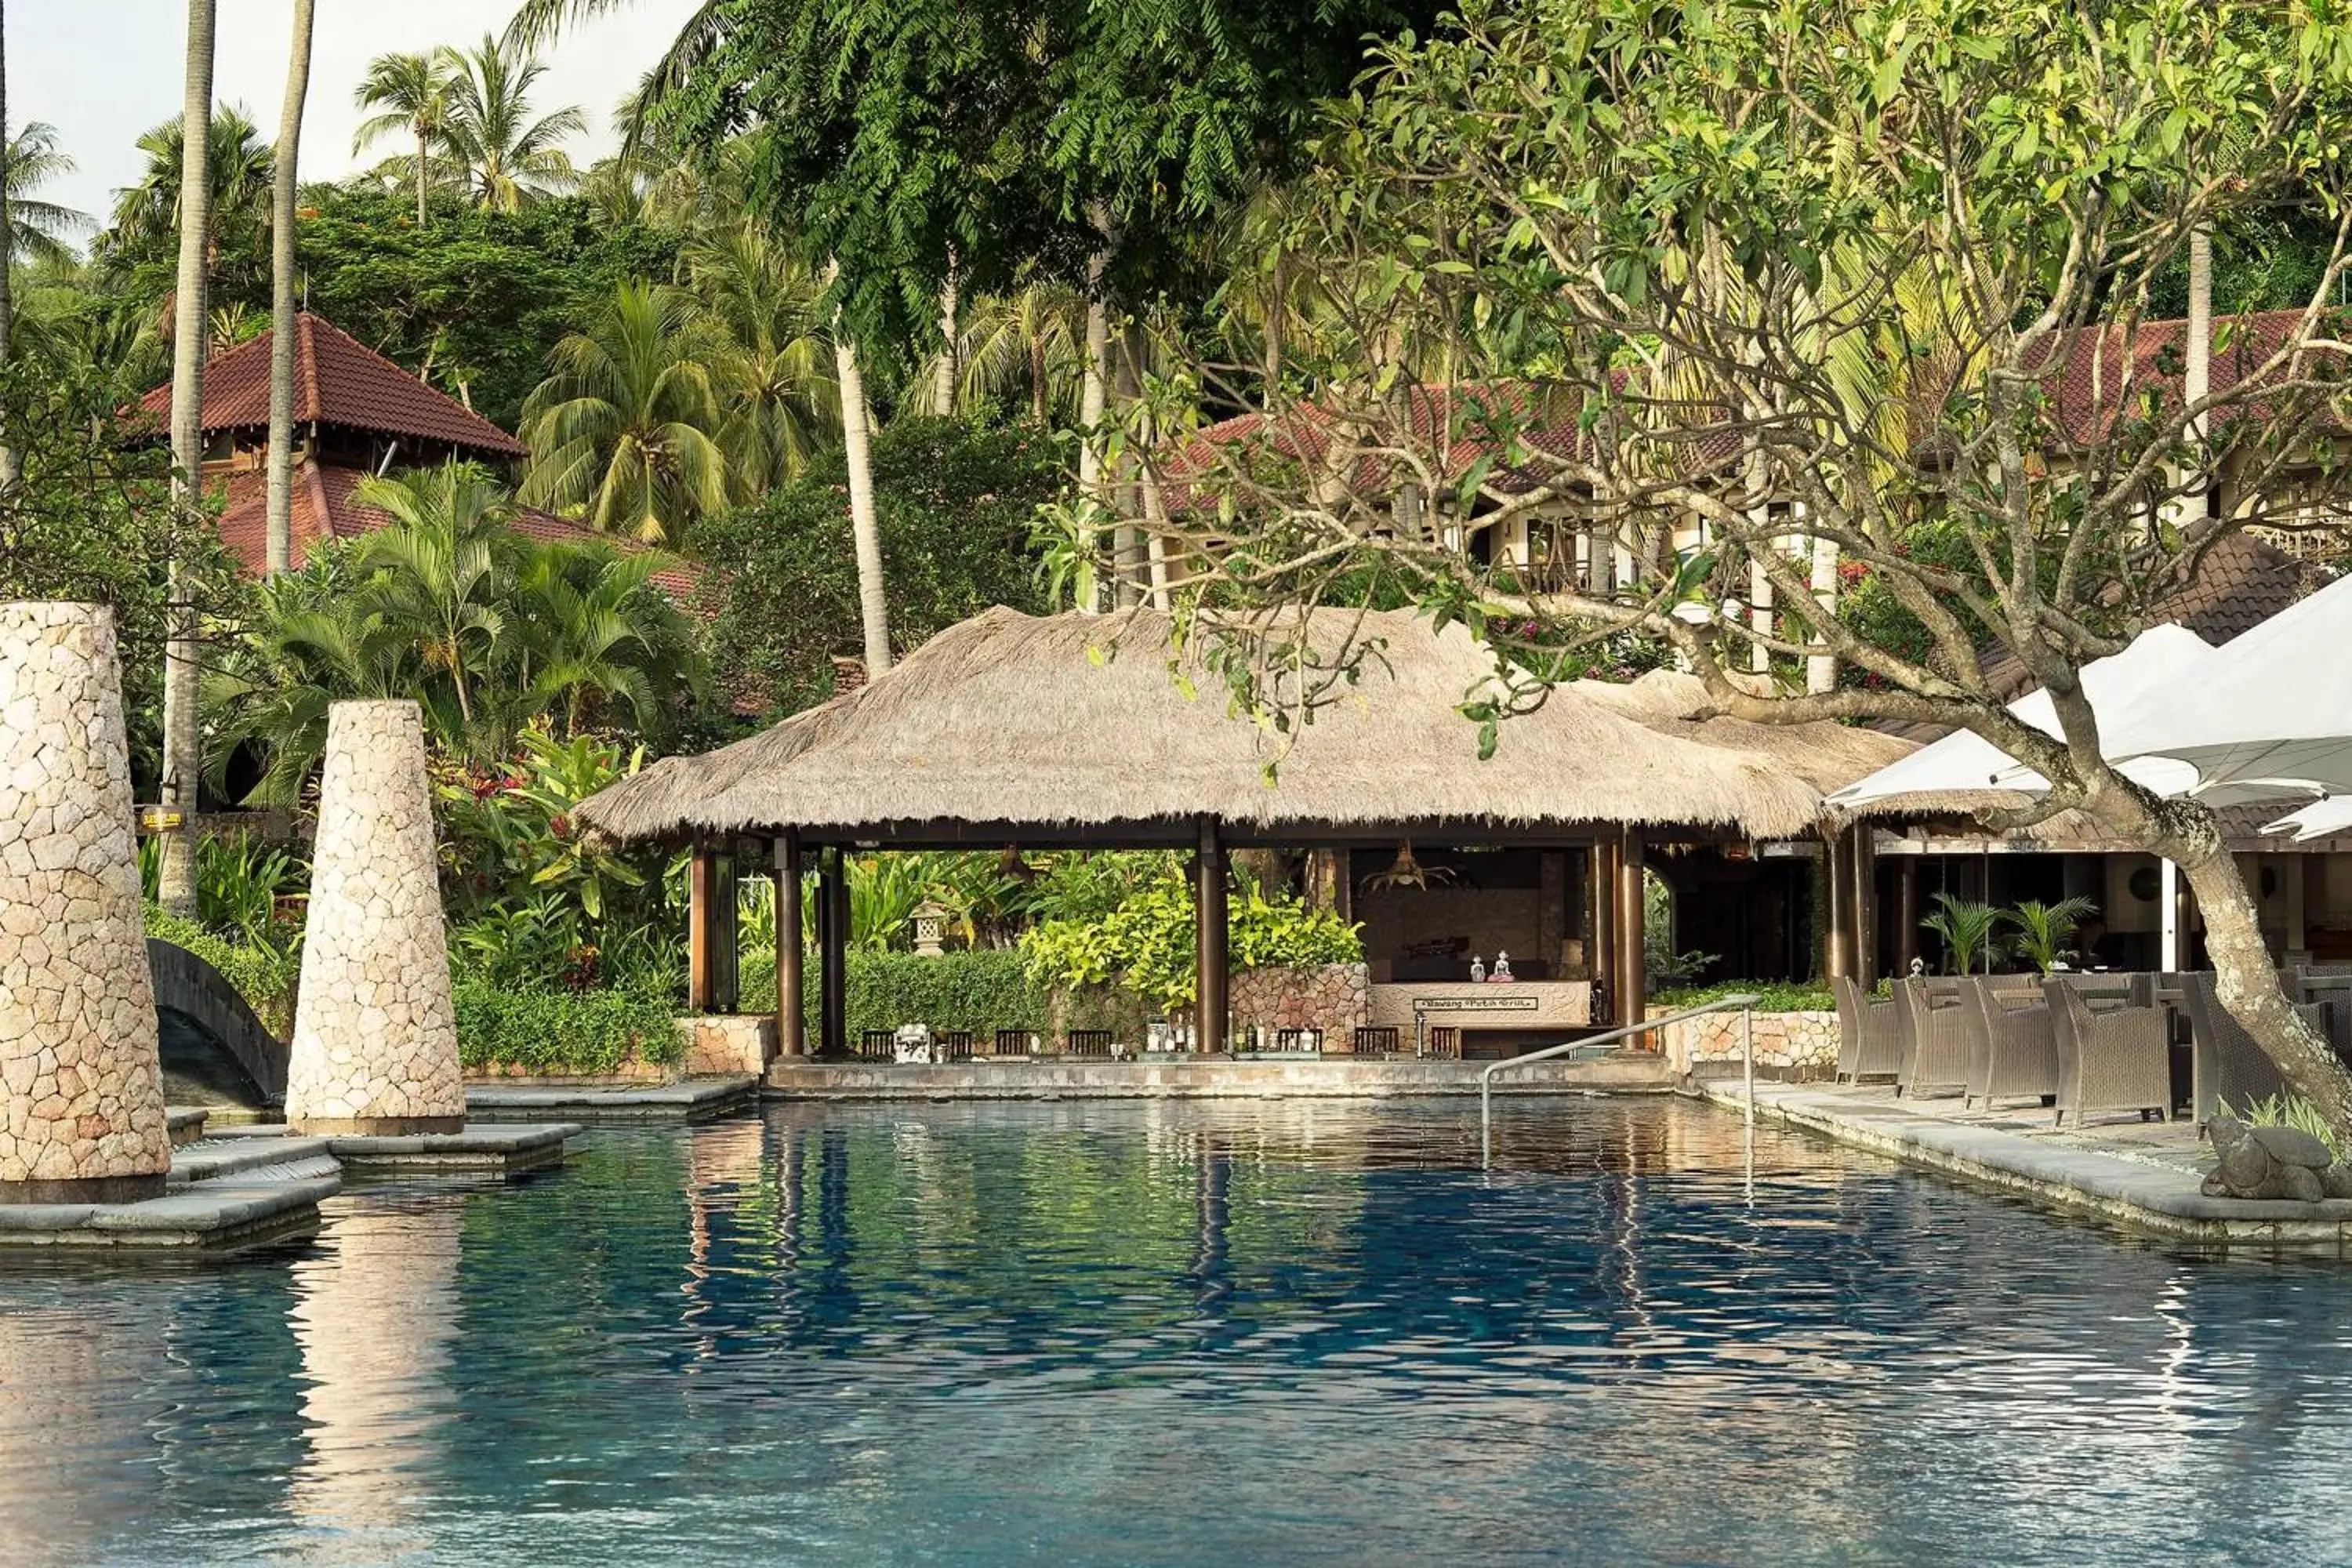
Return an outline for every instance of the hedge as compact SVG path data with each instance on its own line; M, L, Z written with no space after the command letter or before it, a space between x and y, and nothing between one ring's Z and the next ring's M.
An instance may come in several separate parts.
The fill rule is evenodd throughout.
M571 992L517 990L474 979L459 979L453 989L460 1057L466 1067L518 1066L546 1073L590 1075L614 1072L632 1048L639 1060L666 1064L678 1059L683 1048L671 998L660 993L610 990Z
M1073 1027L1106 1027L1135 1039L1143 1035L1144 1006L1138 997L1108 989L1058 992L1032 982L1024 955L1009 948L932 954L854 950L847 954L847 1027L853 1040L867 1029L888 1029L914 1022L986 1036L1001 1028L1044 1034ZM773 954L764 951L744 955L739 973L740 1006L746 1012L772 1011L776 996ZM819 1026L815 957L811 954L804 986L804 1004L810 1030Z
M1763 1012L1834 1012L1836 1000L1825 982L1795 983L1734 980L1697 986L1663 989L1652 997L1652 1006L1670 1010L1690 1008L1733 994L1754 994L1761 996L1756 1010Z

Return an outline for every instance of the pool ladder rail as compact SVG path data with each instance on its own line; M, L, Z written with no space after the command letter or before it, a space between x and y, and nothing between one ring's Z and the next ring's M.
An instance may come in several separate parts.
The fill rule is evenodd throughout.
M1600 1048L1695 1016L1738 1010L1742 1016L1742 1061L1747 1120L1752 1124L1755 1107L1753 1064L1753 1009L1763 999L1759 994L1736 994L1680 1011L1614 1028L1602 1034L1492 1062L1480 1074L1481 1134L1481 1169L1491 1167L1491 1093L1494 1078L1498 1072L1554 1058L1608 1054Z

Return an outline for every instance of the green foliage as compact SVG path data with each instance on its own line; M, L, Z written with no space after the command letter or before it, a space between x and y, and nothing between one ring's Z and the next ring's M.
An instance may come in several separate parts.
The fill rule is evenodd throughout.
M994 604L1043 611L1026 542L1033 512L1063 483L1060 459L1053 445L1032 426L977 427L950 419L905 417L877 434L873 447L877 506L895 643L907 648ZM758 503L696 524L695 542L712 576L705 586L716 604L709 637L721 689L762 695L779 711L798 710L831 694L831 657L863 647L845 466L836 449L818 457L804 476Z
M2345 1160L2345 1140L2340 1131L2308 1099L2285 1091L2238 1107L2221 1107L2247 1126L2282 1126L2294 1128L2319 1139L2337 1163Z
M984 1038L998 1027L1044 1033L1055 1026L1051 995L1032 981L1022 953L1001 949L936 955L854 950L848 956L847 1016L852 1038L866 1031L923 1022L937 1029L964 1029ZM772 949L745 954L740 973L743 1009L755 1012L772 1011L777 1002ZM810 1026L817 1026L817 999L813 965L806 997Z
M680 243L675 235L644 224L606 222L585 200L559 196L512 212L436 206L425 229L416 227L410 199L396 192L337 186L316 194L317 211L299 226L299 258L311 308L405 367L416 371L504 428L517 429L525 400L544 376L549 355L560 339L587 323L624 281L669 275Z
M428 737L441 752L488 763L502 756L532 724L570 736L593 724L622 722L656 742L674 732L683 710L703 692L706 676L698 627L653 580L666 558L593 541L535 542L513 530L511 500L477 468L458 466L362 483L359 496L398 520L259 586L248 638L206 679L206 705L219 714L213 765L222 769L237 742L253 742L268 757L256 799L290 805L317 766L331 702L343 698L411 697L422 703Z
M1921 929L1938 936L1944 945L1948 961L1955 972L1963 974L1989 972L1991 963L2000 956L2003 945L1999 931L2003 913L1991 905L1958 899L1945 891L1935 894L1937 911L1920 921Z
M290 1036L295 992L299 974L299 955L294 948L254 944L221 933L198 921L171 915L150 902L143 908L145 933L186 950L211 965L240 994L267 1028L282 1040Z
M1835 998L1827 985L1811 983L1788 983L1735 979L1697 986L1677 986L1660 989L1652 997L1653 1005L1664 1010L1688 1009L1734 994L1751 994L1761 997L1755 1009L1759 1012L1834 1012Z
M2068 945L2083 920L2097 912L2095 900L2077 895L2051 905L2028 900L2003 912L2001 918L2018 929L2012 945L2016 952L2046 975L2077 953Z
M571 947L587 945L592 931L608 921L625 928L659 911L663 888L640 851L627 857L584 837L572 815L585 797L640 770L645 752L592 734L559 741L542 729L524 731L505 772L445 766L436 771L435 791L446 906L461 920L515 914L528 902L544 900L556 918L571 921Z
M457 978L453 994L461 1061L467 1067L518 1066L543 1074L595 1075L614 1072L628 1054L651 1063L675 1062L683 1052L670 997L657 993L599 989L572 992L516 988L470 974Z
M1045 920L1024 934L1020 944L1033 981L1042 986L1073 989L1117 985L1165 1012L1180 1011L1196 1000L1194 899L1188 880L1170 873L1142 884L1100 918ZM1269 899L1255 885L1244 885L1229 904L1229 952L1237 970L1357 962L1362 954L1356 929L1329 911L1311 910L1288 900Z

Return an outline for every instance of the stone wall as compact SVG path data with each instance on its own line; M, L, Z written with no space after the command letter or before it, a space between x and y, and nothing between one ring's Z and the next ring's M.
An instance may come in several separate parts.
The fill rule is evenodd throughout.
M777 1054L777 1019L774 1014L698 1015L676 1020L685 1043L679 1071L688 1076L762 1074Z
M162 1194L170 1152L152 994L141 912L118 651L111 611L85 604L16 603L0 605L0 1085L8 1107L0 1136L0 1202L129 1201Z
M1753 1015L1755 1060L1758 1076L1795 1080L1827 1079L1834 1075L1840 1038L1838 1019L1834 1012L1759 1013ZM1658 1029L1652 1038L1659 1040L1670 1067L1677 1075L1687 1074L1704 1063L1727 1063L1736 1068L1741 1059L1743 1046L1740 1013L1727 1012L1702 1016ZM1662 1016L1675 1009L1653 1007L1649 1016Z
M336 702L331 711L320 792L304 952L286 1097L288 1122L314 1133L387 1136L459 1131L464 1123L465 1100L453 1010L419 711L414 701Z
M1326 1050L1345 1051L1353 1046L1353 1030L1370 1022L1369 969L1361 963L1303 967L1266 968L1234 972L1230 978L1230 997L1236 1047L1245 1043L1249 1030L1314 1029L1322 1031Z

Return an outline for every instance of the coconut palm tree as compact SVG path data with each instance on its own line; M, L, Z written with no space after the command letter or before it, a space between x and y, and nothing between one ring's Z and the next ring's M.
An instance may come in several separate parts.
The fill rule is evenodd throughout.
M354 95L357 108L378 111L356 129L352 148L355 156L387 137L404 133L413 140L413 152L406 155L404 173L414 184L418 227L428 225L428 187L433 176L433 154L441 139L449 111L449 76L434 56L394 52L373 58Z
M170 430L173 468L172 489L175 515L189 518L196 509L202 458L201 405L207 284L215 227L215 172L211 156L225 130L218 117L210 118L215 45L215 0L189 0L184 57L184 93L177 167L181 185L170 209L178 235ZM163 742L159 798L179 830L163 832L158 875L158 900L169 912L193 918L198 909L194 849L188 821L197 804L203 761L198 717L199 630L182 560L175 552L166 574L171 622L165 647ZM241 137L228 125L232 151L241 150L251 128L247 123ZM155 203L135 205L131 216L153 219Z
M953 359L958 368L956 405L971 406L990 402L1025 403L1033 418L1042 423L1072 417L1076 407L1084 355L1086 302L1078 289L1061 283L1035 282L1004 294L981 296L960 314L958 348ZM911 384L906 406L916 412L938 414L950 411L936 395L936 360Z
M330 708L337 700L419 697L433 722L433 694L421 687L413 655L414 641L391 624L367 595L353 592L348 572L323 550L300 568L269 578L257 587L254 612L235 658L207 672L204 683L205 708L215 716L214 762L215 787L226 786L227 764L241 750L260 753L264 773L246 798L250 804L285 807L296 805L323 755Z
M75 171L75 160L58 149L56 129L47 123L31 121L20 127L5 146L5 216L0 216L0 240L14 261L26 265L68 266L76 258L68 237L88 230L92 220L84 213L39 199L35 194L54 179Z
M300 130L309 83L314 0L294 0L292 37L279 133L275 152L271 206L272 247L272 327L269 421L266 481L266 568L271 576L289 569L291 559L291 479L297 296L295 241L297 179Z
M215 264L230 237L251 233L266 221L272 173L272 152L245 112L236 106L221 106L214 111L202 164L206 179L201 234L207 271ZM107 245L111 247L143 240L161 240L182 231L181 218L191 184L184 176L185 162L198 140L183 134L184 117L175 117L138 137L136 145L147 160L139 182L118 191Z
M649 69L618 117L625 148L634 147L648 129L649 110L709 55L722 38L722 0L703 0L655 66ZM503 41L517 49L529 51L545 47L567 26L625 8L632 0L523 0L509 22Z
M718 437L732 493L738 500L753 500L799 473L818 444L839 433L840 406L830 341L822 329L822 285L795 257L770 242L764 229L750 222L689 242L680 262L699 302L698 320L712 340L706 359L723 412Z
M587 130L584 114L573 105L534 118L529 92L547 68L532 56L486 35L479 47L467 51L443 47L434 58L446 79L447 110L439 136L441 154L461 178L476 205L511 212L552 192L575 186L580 177L559 143Z
M520 491L524 503L578 510L593 529L653 542L676 541L695 519L727 503L726 461L718 438L723 422L709 367L695 353L692 299L681 290L643 283L621 285L609 307L591 330L562 339L551 355L551 374L527 400L523 415L524 437L534 454Z

